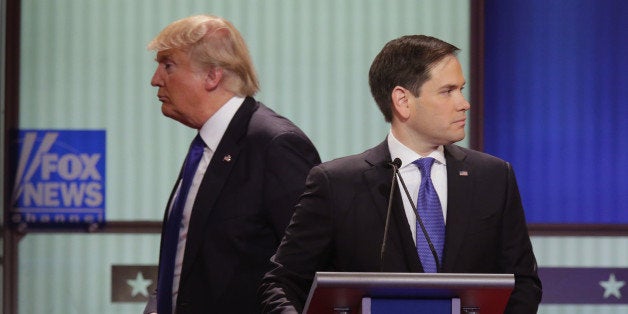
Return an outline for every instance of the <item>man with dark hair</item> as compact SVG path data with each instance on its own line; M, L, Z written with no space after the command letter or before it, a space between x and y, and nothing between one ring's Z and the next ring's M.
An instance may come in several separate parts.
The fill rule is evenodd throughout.
M465 137L466 112L471 107L462 94L465 81L456 53L457 47L432 37L413 35L389 41L374 60L369 73L369 82L373 96L391 129L385 141L363 153L330 161L313 168L306 181L306 190L300 199L285 236L272 260L276 267L266 274L259 291L264 312L283 313L301 312L316 271L355 272L380 272L509 273L515 274L515 287L507 304L506 313L535 313L541 300L541 285L515 177L511 164L492 156L452 144ZM399 173L410 193L397 187L394 192L386 255L380 256L393 173L392 160L400 159Z

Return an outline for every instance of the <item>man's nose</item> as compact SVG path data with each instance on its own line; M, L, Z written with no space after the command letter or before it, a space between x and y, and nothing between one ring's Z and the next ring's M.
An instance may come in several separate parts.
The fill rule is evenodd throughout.
M151 80L151 85L155 87L159 87L163 85L162 81L159 74L159 69L157 69L154 74Z
M470 108L471 107L469 102L463 96L463 98L460 104L459 105L461 109L461 110L468 111Z

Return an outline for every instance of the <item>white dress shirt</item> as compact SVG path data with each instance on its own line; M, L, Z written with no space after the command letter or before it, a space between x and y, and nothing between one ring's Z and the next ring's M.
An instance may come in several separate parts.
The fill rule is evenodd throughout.
M447 172L443 146L439 146L438 149L432 152L427 156L422 156L410 149L395 138L391 131L387 137L387 141L392 160L399 158L402 163L399 169L399 173L406 185L411 198L412 203L416 206L421 178L421 174L419 169L413 162L419 158L428 157L433 157L435 161L431 169L431 179L440 200L442 210L445 223L447 215ZM415 243L416 243L416 215L402 186L400 178L397 179L398 187L400 190L404 208L406 215Z

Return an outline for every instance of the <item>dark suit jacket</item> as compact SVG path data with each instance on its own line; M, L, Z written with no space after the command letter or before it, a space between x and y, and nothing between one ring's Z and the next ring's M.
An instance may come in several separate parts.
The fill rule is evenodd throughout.
M338 159L313 168L308 176L305 192L300 199L293 217L276 255L271 258L276 267L266 275L259 292L264 312L301 312L314 275L316 271L380 272L380 256L392 170L387 164L391 158L386 141L378 146L361 154ZM541 298L541 284L537 275L537 268L513 171L508 163L489 155L448 144L445 148L447 167L448 201L443 267L443 272L456 273L514 273L516 283L506 313L535 313ZM403 207L401 195L397 189L393 202L393 209L383 266L385 272L423 272ZM466 171L468 175L460 175L460 171Z
M291 122L248 96L235 114L217 148L205 174L192 209L176 307L177 313L257 313L259 309L256 292L262 277L271 267L269 260L279 244L299 196L304 190L307 172L321 161L315 147L303 132Z

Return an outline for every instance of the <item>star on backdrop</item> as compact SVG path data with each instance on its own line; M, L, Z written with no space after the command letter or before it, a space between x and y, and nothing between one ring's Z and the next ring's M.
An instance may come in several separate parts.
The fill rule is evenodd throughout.
M157 279L157 265L111 265L111 303L126 302L132 302L145 303L149 298L151 292L155 291Z
M539 267L539 276L543 285L543 297L542 304L576 304L599 305L605 304L624 305L628 305L628 298L622 298L621 290L625 287L628 276L628 267Z
M604 289L604 297L605 299L610 297L611 295L617 298L617 299L621 299L621 294L620 289L625 285L625 281L617 281L614 273L611 273L608 280L606 281L600 281L599 283Z
M133 280L127 280L127 284L132 287L132 291L131 293L134 298L138 293L139 293L146 297L148 297L148 288L152 283L153 281L148 279L144 279L142 272L138 272L135 279Z

